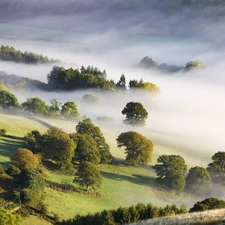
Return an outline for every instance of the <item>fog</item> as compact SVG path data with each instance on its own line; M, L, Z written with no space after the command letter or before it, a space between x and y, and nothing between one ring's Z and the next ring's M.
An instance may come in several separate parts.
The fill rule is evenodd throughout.
M18 93L20 102L31 96L38 96L48 103L51 99L56 98L63 103L67 101L76 101L81 114L91 118L106 129L112 129L119 133L128 130L136 130L151 139L156 146L157 154L180 154L187 160L189 167L197 165L206 166L215 152L225 150L225 116L225 83L224 68L225 62L224 43L225 39L224 16L217 13L220 8L205 8L199 11L195 11L187 7L167 13L165 0L161 6L153 1L118 1L101 0L95 1L43 1L26 1L16 2L12 0L6 2L6 11L0 13L0 44L12 46L23 51L29 51L45 55L54 59L60 59L65 67L78 68L82 65L86 66L91 65L96 66L101 70L105 69L107 73L107 78L117 82L122 73L126 76L127 84L130 79L140 79L157 84L160 88L159 94L153 95L140 92L121 94L108 94L93 90L87 90L65 93L45 93L38 91ZM159 63L166 63L184 67L188 61L199 59L205 66L201 69L197 69L187 72L182 71L174 74L168 74L149 69L142 69L136 66L144 56L149 56ZM15 74L47 82L46 78L53 65L26 65L0 61L0 70L10 74ZM150 114L145 127L140 128L124 126L123 122L124 116L120 113L128 101L138 101L142 103ZM89 93L96 95L101 102L96 106L87 106L82 103L82 96ZM100 116L108 116L114 118L113 124L102 124L95 120Z

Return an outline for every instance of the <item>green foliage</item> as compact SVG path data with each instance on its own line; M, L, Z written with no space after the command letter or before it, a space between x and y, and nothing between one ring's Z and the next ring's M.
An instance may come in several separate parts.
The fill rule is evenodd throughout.
M16 50L15 48L7 46L2 45L0 48L0 60L8 61L19 62L30 64L47 63L58 63L61 61L57 60L52 60L54 59L49 60L47 56L45 56L29 52L27 52L27 51L23 53L19 50Z
M75 183L76 183L83 187L86 187L87 191L90 187L91 188L95 189L100 187L102 182L102 177L99 171L96 166L89 162L81 162L81 163L78 167L78 169L75 175L74 182Z
M96 141L97 145L100 155L101 159L101 163L109 163L111 162L113 157L112 156L110 152L110 148L105 139L99 127L95 126L92 122L90 118L88 118L78 123L77 127L76 125L76 130L78 134L87 134L89 135Z
M214 209L218 209L225 208L225 202L224 200L220 200L217 198L210 197L212 198L208 198L200 202L195 203L193 207L188 211L191 212L196 212L208 210Z
M118 148L125 147L126 160L133 165L137 166L143 164L147 165L150 161L151 163L153 148L153 143L145 137L138 133L139 132L129 131L130 132L121 133L116 140L117 140L117 144Z
M96 141L89 135L87 134L77 134L75 138L77 140L76 142L77 146L75 150L74 160L81 162L87 161L91 163L96 164L100 163L100 154L97 145Z
M184 189L185 185L185 179L187 171L187 166L185 165L185 161L181 156L177 155L161 155L157 160L158 164L157 164L152 168L155 169L155 170L158 177L157 177L156 181L161 184L170 189L174 190L181 191Z
M42 140L42 136L38 130L34 130L30 132L25 136L24 135L24 139L30 150L31 148L32 152L36 153L40 151L40 145Z
M212 156L212 162L208 164L207 170L208 170L212 178L214 184L215 183L225 184L225 152L220 151L216 153Z
M6 133L7 132L6 129L0 129L0 136L4 136Z
M63 132L59 129L55 127L52 127L48 129L48 130L42 137L40 145L41 147L41 152L46 159L51 159L55 161L61 168L62 169L68 169L71 167L71 163L72 159L74 156L74 150L76 146L74 142L70 137L69 135Z
M117 89L124 91L126 90L126 79L124 74L122 74L119 80L116 85Z
M37 192L31 189L23 188L25 189L22 189L20 194L21 198L21 202L25 205L31 207L36 208L41 200L41 196L40 192Z
M61 111L61 115L66 118L69 119L73 119L79 117L80 115L78 111L78 108L76 103L74 102L66 102L62 107Z
M129 210L127 207L119 207L118 209L113 211L113 214L114 220L116 223L117 224L123 224L131 222L131 220Z
M146 120L148 116L148 113L144 107L140 102L128 102L122 111L122 114L125 115L126 115L126 119L124 121L126 124L142 126L144 125Z
M60 111L60 107L62 103L60 102L56 99L52 99L50 102L49 112L54 112L56 114Z
M206 169L202 167L196 166L197 167L190 168L190 169L186 178L186 184L185 189L193 193L202 194L205 192L210 190L212 184L211 180L212 180L210 175L208 171Z
M54 89L67 90L85 89L88 88L94 88L108 90L115 90L115 85L113 84L109 81L105 79L106 73L105 75L105 71L102 72L96 68L90 67L90 66L86 68L82 66L80 70L71 68L67 69L60 67L54 66L50 73L47 76L49 88L50 87Z
M19 175L21 172L21 170L16 166L12 164L10 164L7 168L6 172L10 175L13 176Z
M34 169L38 167L39 161L37 157L29 150L24 148L19 148L18 150L13 153L11 157L11 161L20 169Z
M8 210L7 210L0 208L0 224L3 225L22 225L23 223L22 217L21 216L17 214L13 214Z
M82 101L84 103L89 104L93 104L94 105L99 103L99 98L97 96L90 94L85 94L84 96L83 94Z
M193 61L187 62L185 69L188 70L194 69L195 68L199 68L203 67L202 63L198 60Z
M44 101L37 97L30 97L32 98L27 98L27 101L22 103L21 105L24 111L26 112L38 114L42 114L44 115L48 113L49 109L49 108Z
M6 90L0 90L0 106L4 109L10 109L8 108L18 106L18 101L15 95Z
M40 173L36 170L25 170L27 171L23 171L20 175L20 183L22 188L24 189L28 189L32 190L36 193L43 193L45 186L45 180Z

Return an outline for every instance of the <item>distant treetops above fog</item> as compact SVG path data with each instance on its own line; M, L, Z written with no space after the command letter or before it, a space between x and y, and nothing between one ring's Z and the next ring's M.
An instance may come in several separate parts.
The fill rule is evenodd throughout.
M20 63L32 64L49 63L60 63L60 60L49 59L47 56L43 56L42 54L37 54L30 52L24 51L26 52L21 52L20 50L16 50L15 48L7 46L1 45L0 50L0 60L6 61L10 61Z
M166 63L160 64L159 64L150 57L148 56L146 56L140 61L139 66L144 68L155 69L162 72L169 73L173 73L181 71L188 71L192 69L200 68L204 67L203 66L200 60L191 61L187 62L185 67L182 67L174 65L170 65Z

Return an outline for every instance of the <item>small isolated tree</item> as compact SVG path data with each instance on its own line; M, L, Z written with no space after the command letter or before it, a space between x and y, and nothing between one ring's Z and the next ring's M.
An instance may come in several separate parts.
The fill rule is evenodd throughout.
M78 134L87 134L89 135L96 141L99 152L100 153L101 163L109 163L111 162L113 158L110 152L110 148L105 139L101 131L101 129L93 124L90 118L88 118L78 123L77 127L76 125L76 130Z
M185 69L188 70L194 69L195 68L199 68L203 67L202 63L198 60L193 61L187 62Z
M120 90L125 91L126 89L126 79L124 74L122 74L119 80L116 85L116 87Z
M157 182L173 190L181 191L184 189L185 185L185 180L187 172L187 167L185 163L185 160L179 155L161 155L157 160L158 164L157 164L152 168L156 170L157 177L156 182Z
M206 169L202 167L196 166L197 167L190 168L190 169L186 178L186 184L185 189L193 193L202 194L206 191L209 191L211 187L212 183L211 180L212 180L209 173Z
M116 140L117 140L117 144L118 148L125 147L126 160L133 165L137 166L142 164L146 164L147 165L150 161L151 163L153 148L153 143L145 137L138 133L139 132L132 131L128 131L130 132L121 133Z
M61 115L66 118L69 119L74 119L80 116L80 113L79 115L77 104L74 102L66 102L62 107L61 111Z
M209 163L207 169L212 177L213 183L216 183L225 184L225 152L220 151L216 153L212 156L212 158L213 162Z
M122 114L125 115L126 115L126 119L124 121L126 124L135 125L141 126L144 125L146 120L148 116L148 113L144 107L140 102L128 102L122 111Z
M23 169L33 169L38 167L39 161L37 157L29 150L24 148L20 148L12 154L11 159L11 160L18 168Z
M102 182L102 177L99 170L98 170L96 166L89 162L82 162L79 166L74 179L74 183L76 183L83 187L86 187L87 191L90 188L96 189L94 188L99 188Z
M22 225L23 223L22 217L20 215L11 213L9 210L6 210L2 208L0 208L0 224L3 225Z
M39 114L47 114L49 109L49 108L44 101L37 97L32 97L30 98L29 98L23 103L21 105L24 110L25 111L30 113Z

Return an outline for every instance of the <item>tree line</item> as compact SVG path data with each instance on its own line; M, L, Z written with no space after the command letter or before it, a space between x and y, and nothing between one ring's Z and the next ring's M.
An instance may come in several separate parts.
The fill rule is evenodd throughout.
M34 64L47 63L60 63L60 60L49 59L47 56L43 56L42 54L37 54L30 52L24 51L26 52L21 52L20 50L16 50L15 48L8 46L1 45L0 50L0 60L6 61L10 61L18 63Z

